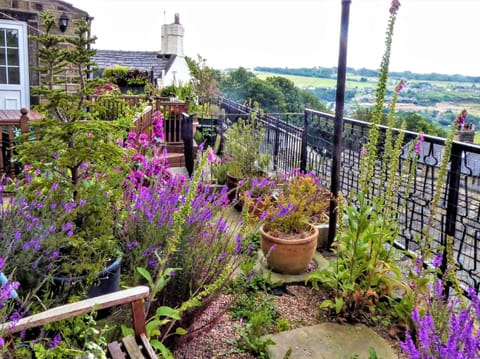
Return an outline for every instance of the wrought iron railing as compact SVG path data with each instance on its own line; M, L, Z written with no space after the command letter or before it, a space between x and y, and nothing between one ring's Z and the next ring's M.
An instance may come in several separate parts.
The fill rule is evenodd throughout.
M395 198L396 209L401 230L396 246L415 253L420 247L421 241L425 240L424 233L428 232L433 243L444 246L448 235L454 239L454 251L453 256L458 268L458 278L464 287L471 286L480 289L480 146L454 141L448 167L447 183L440 188L441 200L431 222L431 208L435 185L446 139L425 135L417 163L413 163L408 159L419 133L405 131L400 162L397 174L401 179ZM272 153L272 161L274 168L280 171L287 171L292 168L300 168L307 171L311 170L320 176L324 185L329 187L332 161L334 115L311 110L305 110L304 114L289 114L288 121L281 116L269 114L257 116L266 129L266 140L263 149ZM349 119L344 119L344 130L341 172L339 188L344 196L350 197L358 191L358 178L360 159L360 150L367 141L370 123ZM220 99L219 105L224 109L226 118L249 117L254 110L226 99ZM372 184L377 185L375 191L382 191L380 178L382 165L381 158L377 164L376 173L372 175ZM386 127L380 126L381 133L378 151L383 151L383 143ZM414 179L412 185L407 189L405 185L409 175ZM398 135L400 130L394 130L394 137Z

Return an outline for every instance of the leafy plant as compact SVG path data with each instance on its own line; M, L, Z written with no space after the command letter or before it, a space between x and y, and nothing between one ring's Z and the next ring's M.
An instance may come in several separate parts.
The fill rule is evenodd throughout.
M330 270L318 270L311 274L308 279L316 288L320 282L331 291L331 297L321 304L321 308L328 310L342 320L351 322L362 321L369 321L372 316L377 316L378 312L392 307L392 292L394 287L399 287L408 293L410 289L402 283L401 271L396 264L393 249L393 243L399 232L399 227L393 207L394 194L399 185L398 169L403 137L403 132L393 139L394 110L398 96L403 87L403 80L395 89L386 122L388 126L385 136L383 168L379 171L380 177L377 183L371 179L376 170L378 152L377 147L380 135L379 125L382 120L393 31L398 9L400 5L398 1L394 0L391 6L386 36L386 49L382 60L376 94L376 100L372 115L372 124L369 130L368 142L360 154L359 190L355 198L350 198L350 203L339 211L345 215L347 222L345 226L340 225L335 244L337 258L330 263ZM376 184L381 188L375 192Z
M144 70L134 69L130 69L126 67L118 65L116 65L111 68L108 68L103 71L102 76L109 81L110 81L119 86L142 86L146 85L149 81L149 75L148 71Z
M329 191L323 188L319 184L320 180L313 173L301 174L297 169L292 172L284 175L276 184L279 189L276 199L267 203L265 213L266 223L264 227L265 231L275 236L283 238L288 235L309 232L311 231L311 223L321 223L328 219L328 214L331 196Z
M256 112L253 112L250 121L240 119L231 125L227 130L225 134L226 139L225 144L224 155L228 163L228 173L232 176L238 179L251 178L258 175L259 173L264 172L270 161L270 155L260 153L260 147L263 143L265 132L256 120Z
M239 321L233 325L240 331L240 337L238 344L241 349L251 353L261 358L268 358L267 346L276 344L273 340L260 338L267 333L269 329L273 326L275 321L278 317L278 313L275 307L272 303L272 297L266 296L254 296L243 294L237 301L235 306L231 308L232 317Z
M40 86L32 89L33 94L41 96L39 109L44 115L44 120L35 123L35 136L24 136L23 142L16 147L18 154L17 160L24 164L24 175L27 180L20 186L27 201L33 201L37 196L41 196L55 187L60 188L55 192L56 198L48 204L55 203L59 206L65 205L75 209L75 217L70 219L71 225L76 227L75 235L62 237L60 253L66 256L72 255L85 261L71 265L65 275L73 276L87 273L97 273L106 266L102 258L111 258L117 256L117 246L113 234L115 220L113 216L113 209L118 204L121 194L120 187L122 174L120 170L125 151L116 144L117 137L123 137L124 129L130 127L127 118L110 121L104 121L97 118L99 102L91 100L96 88L101 82L89 79L93 64L91 58L95 52L89 47L96 40L88 35L89 28L85 20L78 20L74 37L63 37L52 34L57 24L54 16L47 12L42 15L43 33L31 37L38 44L40 65L37 69L42 80ZM70 91L66 91L63 75L69 68L76 71L77 81ZM61 228L63 223L56 223L57 229ZM97 254L89 260L87 254ZM59 248L51 247L52 253ZM68 48L64 47L65 42L69 44ZM82 200L83 206L77 206ZM77 253L84 253L79 258Z
M106 333L111 329L107 326L103 326L99 331L96 327L95 312L89 314L75 317L70 319L48 324L45 327L48 333L56 333L53 338L44 338L33 343L33 350L35 354L35 358L48 359L65 359L69 358L73 359L89 355L101 359L106 358L105 352L107 345L105 337Z
M166 351L165 342L172 334L184 334L183 326L188 326L194 313L202 309L221 290L231 277L233 272L251 251L246 239L256 229L245 222L240 224L234 219L227 219L222 215L233 205L228 201L226 188L219 192L214 192L209 186L202 183L204 170L214 158L211 148L203 153L192 178L189 182L182 176L172 176L168 171L162 148L162 119L158 114L154 119L152 137L130 135L123 144L129 154L129 173L123 184L125 211L122 215L124 219L124 226L120 232L126 259L126 267L138 273L133 279L134 284L146 281L151 289L146 315L151 339L159 349Z

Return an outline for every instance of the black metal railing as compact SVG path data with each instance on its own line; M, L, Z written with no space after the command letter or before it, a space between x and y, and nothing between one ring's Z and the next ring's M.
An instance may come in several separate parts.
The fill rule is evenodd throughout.
M454 238L454 257L458 270L458 278L464 287L471 286L480 291L480 146L454 141L448 167L447 182L440 189L441 196L439 206L433 216L431 206L446 139L425 135L420 151L418 161L414 163L409 159L418 137L418 133L404 131L404 139L399 167L396 171L401 180L395 196L395 205L401 230L396 246L415 253L425 239L424 234L426 230L434 244L445 246L447 235ZM266 138L263 149L272 154L273 169L286 172L294 167L306 171L313 171L320 176L324 186L331 187L330 179L332 162L334 115L306 109L303 114L262 115L257 113L259 122L265 126ZM369 123L350 119L344 119L344 134L339 188L344 196L353 196L358 190L358 179L361 149L368 139ZM250 117L253 109L221 97L218 104L225 112L225 118ZM376 185L375 191L382 191L380 178L382 165L381 155L374 174L372 174L372 183ZM378 152L382 152L386 128L382 125ZM408 177L413 178L412 185L407 189ZM394 130L394 138L398 136L399 130Z

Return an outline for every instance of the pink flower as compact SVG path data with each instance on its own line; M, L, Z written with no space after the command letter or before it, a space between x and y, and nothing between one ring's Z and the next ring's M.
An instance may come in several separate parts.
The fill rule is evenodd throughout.
M367 148L363 146L360 152L360 157L364 157L365 156L369 153L368 152Z
M395 89L395 91L397 94L401 92L403 89L405 85L405 82L402 78L398 84Z
M94 135L90 132L88 133L87 133L86 137L88 138L92 138L93 136Z
M466 110L463 110L459 115L457 118L457 124L458 126L462 126L465 122L467 115L468 114Z
M420 133L418 137L418 139L415 145L415 152L418 154L420 154L423 142L424 142L424 134L422 133Z
M211 148L208 153L208 163L210 164L214 162L215 162L215 154L213 150Z

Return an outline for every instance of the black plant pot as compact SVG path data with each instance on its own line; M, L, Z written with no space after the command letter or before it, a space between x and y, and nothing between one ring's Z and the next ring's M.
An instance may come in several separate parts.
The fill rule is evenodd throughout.
M226 182L226 184L228 188L228 197L231 203L234 203L234 206L236 210L242 211L242 207L243 207L241 202L239 199L239 179L235 177L234 177L227 173Z
M67 277L57 276L53 277L50 289L56 295L56 299L62 304L66 303L69 297L86 289L88 298L91 298L115 292L120 289L121 258L119 257L103 270L98 273L94 283L85 288L86 284L87 275L72 277ZM98 311L97 318L100 319L105 317L111 313L111 309L106 309Z

